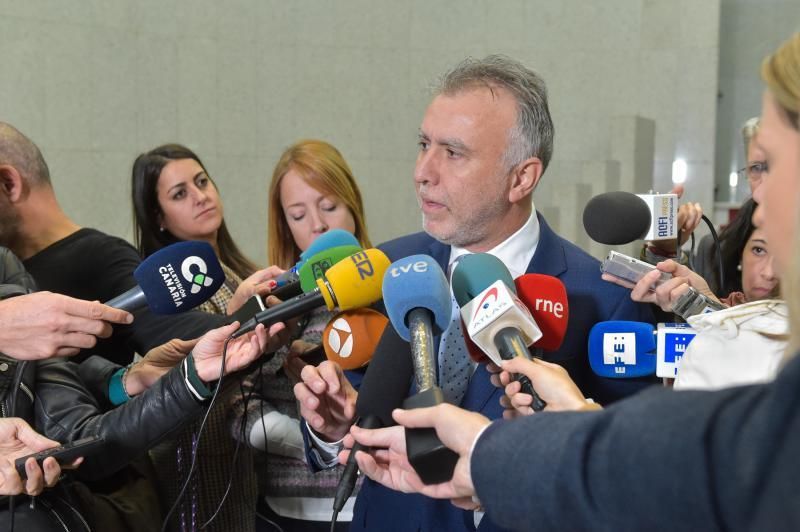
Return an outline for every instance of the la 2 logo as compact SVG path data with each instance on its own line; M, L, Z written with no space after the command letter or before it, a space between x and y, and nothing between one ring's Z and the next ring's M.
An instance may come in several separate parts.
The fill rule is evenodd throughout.
M374 269L366 253L360 252L355 254L350 257L354 263L356 267L362 281L367 277L370 277L374 275Z

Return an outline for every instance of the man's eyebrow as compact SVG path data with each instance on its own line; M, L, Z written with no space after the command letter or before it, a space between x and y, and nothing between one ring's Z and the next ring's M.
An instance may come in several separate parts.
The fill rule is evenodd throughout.
M449 147L461 152L468 153L472 151L463 141L457 138L443 138L437 140L436 143L442 146Z

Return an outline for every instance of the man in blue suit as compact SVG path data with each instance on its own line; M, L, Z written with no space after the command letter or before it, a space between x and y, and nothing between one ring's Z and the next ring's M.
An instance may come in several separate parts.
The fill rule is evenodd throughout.
M534 208L532 195L551 158L553 133L545 86L541 78L518 62L502 56L490 56L482 60L465 60L444 77L422 121L414 180L425 232L395 239L380 246L393 261L412 254L429 254L447 271L463 254L485 252L500 257L514 278L527 272L557 276L567 288L571 318L562 347L544 358L564 366L586 395L604 403L628 395L648 385L650 381L612 381L595 377L589 369L586 347L589 330L597 322L607 320L653 321L649 308L632 302L626 289L601 281L598 261L554 233ZM452 530L497 529L488 516L455 508L449 502L395 492L366 479L356 501L351 530ZM333 363L324 363L317 367L307 366L295 391L308 426L309 458L315 468L331 464L337 445L354 420L356 392ZM465 408L495 419L502 415L501 390L492 385L484 365L473 365L453 401ZM440 374L440 386L449 386Z

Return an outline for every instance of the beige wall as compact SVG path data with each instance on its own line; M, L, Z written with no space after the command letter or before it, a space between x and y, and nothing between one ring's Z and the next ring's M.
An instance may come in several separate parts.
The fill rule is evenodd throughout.
M706 202L712 198L720 0L428 0L410 1L368 0L316 1L238 0L233 2L101 0L70 2L51 0L1 1L0 6L0 44L4 69L0 81L0 118L18 126L42 146L64 207L80 223L130 238L129 178L135 155L167 140L185 143L200 154L221 188L231 231L248 253L261 263L265 260L266 182L281 149L301 137L319 137L336 144L351 164L367 198L368 222L375 242L420 228L411 179L416 149L416 131L428 98L424 88L435 75L464 56L503 52L525 61L547 79L556 129L555 158L536 197L537 207L553 215L567 237L585 243L579 219L586 196L616 185L636 168L637 182L651 183L662 192L669 188L670 164L676 155L689 159L689 198ZM616 133L635 123L656 124L634 130L638 142L625 144Z

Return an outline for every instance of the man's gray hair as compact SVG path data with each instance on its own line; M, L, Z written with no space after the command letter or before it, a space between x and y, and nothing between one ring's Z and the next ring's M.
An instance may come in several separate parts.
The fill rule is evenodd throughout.
M13 166L25 178L32 184L43 184L50 185L50 178L49 169L39 149L30 139L8 123L0 122L0 164L7 164Z
M441 77L434 87L434 94L453 95L477 85L483 85L491 90L498 87L503 88L512 93L517 103L517 124L509 133L508 143L504 159L507 168L512 168L526 159L532 157L539 157L545 170L552 156L554 129L548 106L546 85L541 77L518 61L503 55L491 55L481 59L467 58Z
M747 120L743 125L741 131L744 145L745 161L747 164L747 153L750 143L752 139L757 133L760 126L760 117L754 117Z

